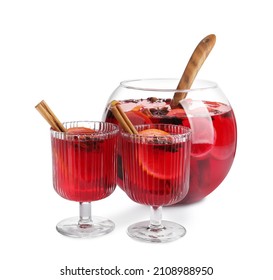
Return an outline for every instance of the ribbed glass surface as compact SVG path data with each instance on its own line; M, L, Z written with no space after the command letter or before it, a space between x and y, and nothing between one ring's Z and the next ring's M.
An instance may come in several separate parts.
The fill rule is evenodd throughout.
M191 134L189 129L185 127L172 125L152 125L144 125L136 126L138 131L150 128L160 129L169 133L161 136L145 135L133 135L122 132L122 141L121 146L123 162L123 170L124 190L131 199L139 203L155 206L168 205L173 204L184 198L188 191L189 185Z
M108 123L98 122L68 122L63 124L67 129L72 128L81 127L90 128L92 133L86 132L78 132L68 133L58 132L51 130L52 154L53 180L54 188L59 195L67 199L80 202L88 202L102 199L110 195L114 190L116 186L116 161L117 157L116 150L118 130L117 126Z

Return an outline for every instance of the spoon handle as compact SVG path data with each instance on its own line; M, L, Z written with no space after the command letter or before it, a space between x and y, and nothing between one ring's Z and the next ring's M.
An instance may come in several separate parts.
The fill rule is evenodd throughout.
M181 78L177 87L177 90L183 90L190 89L193 82L198 72L211 51L214 46L216 41L216 37L214 34L210 34L201 40L195 49L190 58ZM180 100L184 99L187 94L186 90L185 92L178 91L180 92L175 92L171 105L172 109L178 106Z

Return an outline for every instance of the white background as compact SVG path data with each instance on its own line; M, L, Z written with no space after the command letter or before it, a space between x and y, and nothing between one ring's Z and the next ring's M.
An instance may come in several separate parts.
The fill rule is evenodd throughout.
M65 0L29 1L1 0L0 5L0 90L1 138L0 249L1 260L0 279L79 279L74 276L60 276L60 269L66 267L111 268L117 265L121 268L143 268L152 271L141 277L86 277L82 279L158 279L152 274L154 266L213 266L214 276L187 276L192 279L272 279L272 175L272 104L272 33L271 29L273 22L270 1L220 1L204 0L182 1L141 0L133 1L123 0L77 1ZM109 96L122 80L138 78L161 77L180 77L188 59L196 45L201 39L212 32L217 35L217 43L197 77L216 81L229 99L236 114L238 126L238 148L235 161L230 172L220 187L204 200L193 205L164 209L164 217L182 223L187 229L186 237L170 244L147 244L134 241L127 236L126 229L129 224L149 217L148 208L134 203L119 188L109 198L93 203L94 214L106 216L115 221L117 229L109 235L94 239L81 240L62 237L55 229L56 223L61 219L79 214L77 203L64 200L56 194L52 186L49 126L33 107L44 98L62 121L71 120L100 119ZM160 276L160 279L181 279L181 276Z

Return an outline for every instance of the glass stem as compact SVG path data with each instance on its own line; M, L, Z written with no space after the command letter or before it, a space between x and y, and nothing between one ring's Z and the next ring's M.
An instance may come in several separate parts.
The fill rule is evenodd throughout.
M78 223L79 227L84 228L93 226L92 225L91 207L91 202L80 202L79 206L80 218Z
M162 222L161 224L162 218L162 206L156 207L158 206L151 206L150 218L150 222L149 229L152 230L161 230L163 227Z

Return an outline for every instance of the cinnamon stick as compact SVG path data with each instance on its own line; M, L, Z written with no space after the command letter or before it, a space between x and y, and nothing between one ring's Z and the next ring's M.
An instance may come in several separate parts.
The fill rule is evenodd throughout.
M190 58L181 78L177 87L178 92L175 92L173 99L171 103L171 107L174 108L178 106L180 101L186 97L187 95L187 91L183 92L183 90L185 90L190 89L193 82L198 72L214 46L216 41L216 37L214 34L210 34L201 40L195 49Z
M42 100L42 101L35 106L35 107L38 111L44 118L54 130L62 132L66 132L67 131L66 129L53 112L44 100Z
M125 113L120 106L118 101L115 100L111 102L111 111L123 129L127 132L131 134L138 134L138 133L134 126L129 119Z

